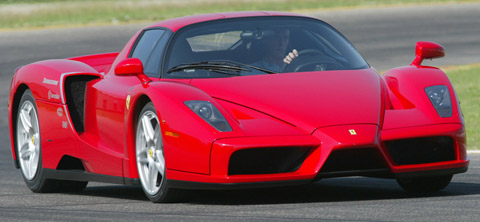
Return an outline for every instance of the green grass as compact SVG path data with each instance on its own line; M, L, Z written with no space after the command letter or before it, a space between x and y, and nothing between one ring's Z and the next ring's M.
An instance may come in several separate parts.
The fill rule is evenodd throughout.
M480 65L473 65L469 66L461 66L444 69L452 82L456 91L458 97L460 101L466 124L467 138L467 146L469 150L476 150L480 149Z
M159 0L140 0L136 1L130 0L83 0L14 0L0 0L0 28L7 29L29 28L59 26L72 26L95 24L129 23L161 20L188 15L217 12L232 11L266 10L279 11L299 11L329 9L341 7L366 7L411 4L426 4L472 2L478 2L478 0L263 0L259 1L251 0L206 0L201 2L188 0L177 1Z

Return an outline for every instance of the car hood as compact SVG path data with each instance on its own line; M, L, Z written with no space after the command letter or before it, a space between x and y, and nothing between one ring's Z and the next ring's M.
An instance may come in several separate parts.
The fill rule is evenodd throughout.
M244 106L277 118L301 128L310 133L317 128L336 125L359 124L379 124L381 109L381 95L380 76L372 69L364 69L362 70L336 71L310 72L281 74L246 76L226 78L204 79L194 79L189 83L204 91L215 98Z

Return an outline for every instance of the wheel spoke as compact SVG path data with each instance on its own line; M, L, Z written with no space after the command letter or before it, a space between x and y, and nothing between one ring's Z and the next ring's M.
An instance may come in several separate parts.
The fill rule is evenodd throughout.
M163 150L156 150L155 153L157 157L157 159L164 162Z
M162 162L156 162L155 165L156 168L159 173L163 176L164 172L164 163Z
M153 141L154 137L154 130L151 123L150 119L146 114L142 119L142 125L145 136L148 145L148 142Z
M157 123L157 126L155 128L153 142L154 140L154 145L155 147L158 143L156 142L159 140L161 140L161 135L160 128Z
M147 184L148 184L148 176L147 176L149 172L148 169L148 164L144 164L146 165L143 165L139 167L140 171L139 172L139 176L145 180L144 182Z
M27 109L25 108L21 110L20 115L20 121L22 125L26 132L30 132L31 128L32 128L31 119L29 115L29 111L25 110Z
M148 158L141 156L143 157L138 157L137 160L142 164L147 164L148 162Z
M20 157L21 158L25 160L28 160L32 153L32 152L28 143L23 144L19 151Z
M33 151L30 159L31 164L32 163L32 169L31 167L32 171L34 169L36 172L37 167L38 166L33 164L34 163L38 163L38 159L39 155L36 153L34 152Z
M150 189L150 190L154 190L156 188L156 184L158 173L157 169L156 168L153 163L149 165L149 170L148 181Z
M32 176L31 173L31 161L26 160L25 162L24 160L25 168L23 169L26 177L29 178Z
M147 157L148 155L148 148L143 146L139 146L141 147L137 147L137 155L143 157Z
M161 150L156 150L156 156L157 160L155 164L156 167L160 174L163 176L165 171L165 160L163 155L163 151Z
M39 135L37 134L35 134L35 141L39 141L36 143L38 144L31 144L34 146L33 149L35 153L39 153L40 152L39 148L39 144L38 143L40 143L39 139Z
M33 143L28 143L30 154L30 159L31 159L33 158L35 154L35 149L36 151L35 146Z

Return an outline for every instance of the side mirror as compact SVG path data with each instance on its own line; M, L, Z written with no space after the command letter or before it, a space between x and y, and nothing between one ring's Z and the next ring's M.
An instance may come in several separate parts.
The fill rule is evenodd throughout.
M415 54L416 52L416 57L412 63L410 64L416 66L420 66L423 60L426 59L431 59L443 57L445 56L445 52L444 49L441 45L434 42L417 42L416 45Z
M118 63L114 71L115 75L120 76L137 76L140 80L143 83L141 84L145 86L150 82L151 82L150 78L144 74L143 65L140 59L136 58L128 58Z
M137 58L128 58L124 60L117 64L114 71L116 76L135 76L139 74L143 74L143 65L141 61Z

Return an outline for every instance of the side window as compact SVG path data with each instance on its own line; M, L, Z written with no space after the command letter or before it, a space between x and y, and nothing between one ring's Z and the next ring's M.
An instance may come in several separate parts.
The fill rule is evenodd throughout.
M155 77L159 77L159 71L163 56L166 45L169 39L170 33L166 32L161 38L160 40L155 47L153 51L148 59L145 67L144 68L144 72L149 76Z
M144 71L146 75L158 77L158 73L159 69L161 56L165 47L165 45L168 39L167 35L165 35L166 31L161 29L152 29L144 32L140 39L137 43L130 57L139 58L142 62L144 66Z

